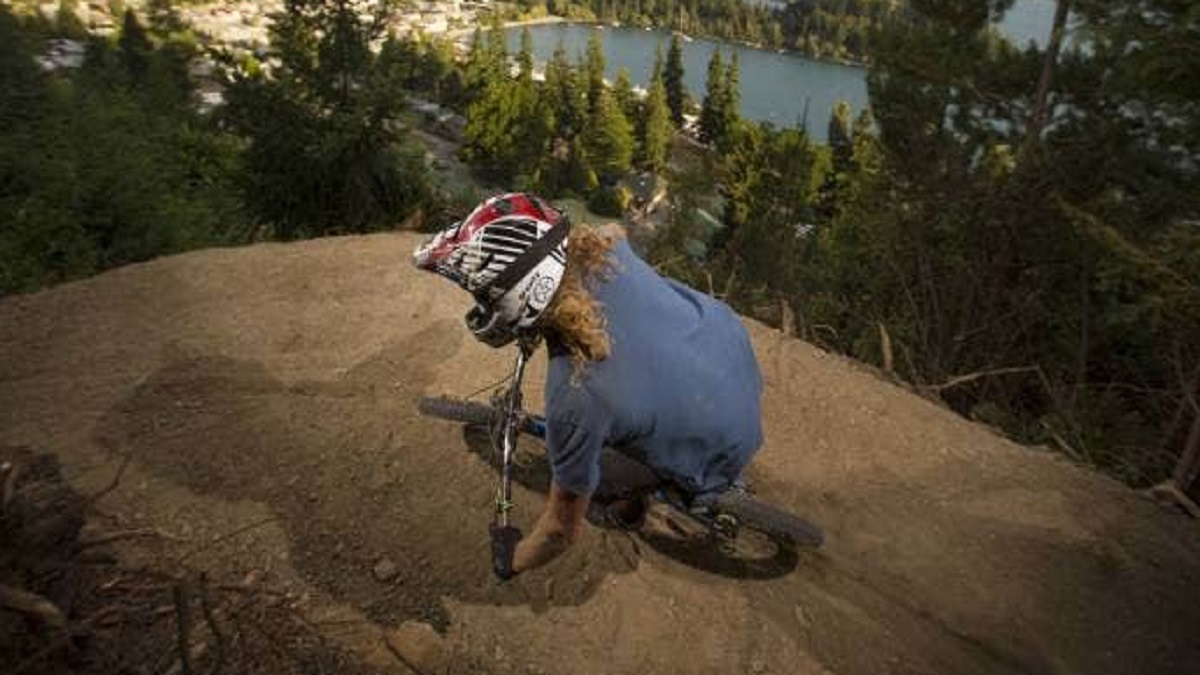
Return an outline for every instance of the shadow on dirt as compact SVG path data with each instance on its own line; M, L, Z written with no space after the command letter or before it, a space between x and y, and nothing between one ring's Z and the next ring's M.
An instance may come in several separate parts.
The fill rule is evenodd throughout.
M580 604L593 595L608 574L632 571L638 562L630 541L604 533L591 533L554 565L498 587L491 573L487 534L495 474L463 448L455 426L416 415L416 401L435 377L434 368L457 352L459 327L438 324L393 344L332 381L283 382L260 363L209 354L179 354L104 415L93 432L97 442L129 454L148 469L200 493L232 500L253 500L267 504L290 536L289 561L309 582L386 625L419 619L444 630L449 620L443 598L478 604L528 604L537 612L552 606ZM544 490L518 495L517 522L531 523L541 507ZM248 543L245 537L224 542L233 561L246 560Z
M645 527L634 535L637 541L657 552L691 568L736 579L773 579L787 575L796 568L799 556L795 549L763 541L753 546L723 545L704 532L699 531L699 525L688 523L677 526L675 522L684 521L684 516L675 515L664 520L670 531L657 531L664 528ZM514 482L535 493L547 494L551 480L551 470L544 456L544 444L527 436L522 436L519 441L521 449L511 469ZM497 478L502 459L502 442L486 426L464 425L462 433L464 442L473 453L497 471ZM615 451L606 450L606 463L615 464L631 462L616 455ZM612 532L612 536L623 536L621 532Z

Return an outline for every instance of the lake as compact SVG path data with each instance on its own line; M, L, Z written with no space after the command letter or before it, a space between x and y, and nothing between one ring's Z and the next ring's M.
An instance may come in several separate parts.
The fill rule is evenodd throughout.
M715 49L720 48L726 64L734 51L738 53L741 85L741 112L744 117L781 126L805 125L814 138L823 143L832 109L838 100L847 101L858 114L868 103L864 68L812 60L801 56L697 38L683 44L685 84L690 94L699 102L706 90L707 65ZM628 70L635 85L642 85L650 78L656 47L661 44L665 55L670 42L670 32L605 26L602 30L607 76L612 81L621 67ZM1040 41L1048 32L1054 9L1054 0L1019 0L998 28L1021 46L1030 40ZM529 27L532 36L536 62L545 64L561 40L571 60L581 61L593 25L547 24ZM519 50L521 28L508 28L506 32L510 54Z

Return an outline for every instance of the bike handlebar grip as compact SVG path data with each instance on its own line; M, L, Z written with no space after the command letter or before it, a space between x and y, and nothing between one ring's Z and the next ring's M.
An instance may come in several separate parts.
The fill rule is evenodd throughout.
M499 526L493 523L489 529L491 540L491 545L493 557L493 571L500 580L507 581L516 575L513 569L513 561L516 545L522 539L522 534L518 528L511 526Z

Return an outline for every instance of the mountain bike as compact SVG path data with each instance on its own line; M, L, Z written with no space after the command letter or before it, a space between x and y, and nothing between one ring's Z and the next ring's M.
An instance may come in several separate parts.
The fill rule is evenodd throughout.
M674 527L682 534L698 532L720 547L729 548L748 530L766 537L778 545L791 549L820 547L825 539L820 527L758 498L743 481L715 494L696 496L667 480L663 481L641 492L653 502L664 505L672 514L690 523L691 527ZM527 363L537 345L536 341L522 340L511 374L492 392L489 403L454 397L426 397L419 400L418 409L423 414L487 429L500 463L501 482L496 494L494 518L497 527L507 527L512 506L512 480L518 435L524 433L542 440L546 438L546 419L540 415L523 409L521 387ZM604 452L618 452L607 447Z

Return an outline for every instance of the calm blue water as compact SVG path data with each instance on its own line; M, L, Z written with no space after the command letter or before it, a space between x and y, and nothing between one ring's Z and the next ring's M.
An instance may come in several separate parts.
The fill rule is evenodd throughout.
M824 141L831 111L838 100L846 100L858 113L868 101L864 68L814 61L800 56L699 39L683 43L686 88L697 101L703 99L708 62L718 45L727 64L733 50L739 57L742 115L749 119L771 122L779 126L805 126L817 141ZM665 55L670 42L670 32L607 27L602 28L607 76L612 81L621 67L628 69L635 85L642 85L649 79L657 46L661 44ZM1056 0L1018 0L998 28L1021 46L1030 40L1043 41L1052 21ZM572 60L581 61L592 26L563 24L530 26L536 61L541 64L549 59L558 43L562 42ZM519 48L520 28L511 28L506 30L509 50L515 53Z
M807 108L808 129L822 141L832 108L839 99L847 101L858 111L867 103L864 69L856 67L817 62L797 56L700 39L683 43L685 83L689 93L698 101L704 97L708 62L719 45L726 64L734 50L738 53L741 88L741 108L743 117L760 121L769 121L779 126L794 126L802 123ZM607 77L612 81L620 68L627 68L635 85L644 85L652 71L656 46L661 43L665 54L670 42L670 32L604 27L602 33L605 51ZM542 63L549 59L560 39L572 60L581 60L592 26L556 24L530 27L536 61ZM515 52L519 47L520 28L508 29L509 49Z
M1005 16L998 26L1000 31L1020 47L1024 47L1031 41L1037 44L1044 44L1048 37L1053 21L1057 0L1017 0L1013 7Z

